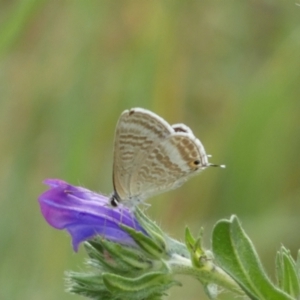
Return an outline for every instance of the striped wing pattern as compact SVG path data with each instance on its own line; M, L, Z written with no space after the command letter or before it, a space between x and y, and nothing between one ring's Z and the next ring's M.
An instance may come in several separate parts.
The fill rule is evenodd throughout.
M121 115L117 125L115 136L113 176L113 180L115 192L119 200L126 206L133 207L139 203L152 196L178 187L182 184L190 177L209 166L208 160L203 146L186 125L182 124L170 125L163 119L150 111L139 108L124 111Z

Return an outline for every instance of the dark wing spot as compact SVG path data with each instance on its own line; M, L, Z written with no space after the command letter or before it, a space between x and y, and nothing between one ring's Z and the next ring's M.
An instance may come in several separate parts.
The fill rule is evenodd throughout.
M183 128L180 126L173 126L174 131L177 132L183 132L187 133L187 131Z

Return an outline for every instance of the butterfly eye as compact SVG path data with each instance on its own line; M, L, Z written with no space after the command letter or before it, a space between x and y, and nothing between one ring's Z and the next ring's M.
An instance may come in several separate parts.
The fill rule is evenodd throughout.
M195 161L191 161L189 164L190 166L193 170L197 170L199 165L200 165L201 161L200 163L200 160L193 160Z

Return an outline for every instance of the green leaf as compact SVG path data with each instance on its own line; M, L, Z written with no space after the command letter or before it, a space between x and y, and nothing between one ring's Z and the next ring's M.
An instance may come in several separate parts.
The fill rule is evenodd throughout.
M148 297L162 294L162 292L168 289L174 285L180 285L178 282L174 281L170 275L160 272L152 272L136 278L128 278L109 273L103 273L103 281L106 287L112 294L117 295L115 294L124 295L124 299L148 299Z
M212 238L212 246L216 261L228 274L233 277L249 297L250 299L261 300L291 300L292 298L274 285L267 276L263 268L252 242L243 230L236 216L234 216L229 220L221 220L215 225Z
M156 232L162 236L164 235L164 233L158 225L156 225L156 223L150 219L137 207L134 212L135 216L138 220L140 224L141 224L143 228L150 228L151 230Z
M166 247L165 239L165 235L164 233L159 226L155 225L157 224L151 220L138 208L136 208L135 211L135 216L140 224L155 241L161 248L165 249Z
M279 286L287 293L293 297L299 299L300 293L299 279L298 277L297 266L290 253L290 251L283 247L282 246L280 250L277 254L276 260L277 266L277 275Z
M159 259L163 258L166 254L164 246L162 249L161 245L158 244L152 239L141 232L138 232L133 229L122 224L120 224L120 227L130 234L130 235L139 246L142 249L151 257L156 258L154 259Z
M96 240L91 240L84 242L84 247L90 259L87 262L88 264L93 266L100 270L112 271L116 269L116 264L109 259L108 260L105 254L105 250L101 244L101 242L100 242L95 239Z
M190 252L193 251L195 242L195 239L191 233L190 229L187 227L186 226L185 233L185 243Z
M194 267L200 268L205 260L208 259L208 258L205 251L202 247L203 228L201 228L200 232L197 239L194 238L190 231L188 227L186 227L185 234L185 240L186 246L188 250L190 253L192 263Z
M78 294L88 298L95 299L112 299L112 295L107 289L103 282L101 277L93 274L85 274L73 272L66 272L66 281L67 291L71 293ZM119 298L113 298L116 300Z
M119 273L126 272L130 271L135 272L138 270L146 270L151 268L152 264L151 260L142 255L142 252L135 248L130 247L121 245L104 239L96 239L96 240L85 242L84 245L90 257L99 262L99 266L106 268L106 271L114 271ZM100 245L102 250L103 251L98 251Z

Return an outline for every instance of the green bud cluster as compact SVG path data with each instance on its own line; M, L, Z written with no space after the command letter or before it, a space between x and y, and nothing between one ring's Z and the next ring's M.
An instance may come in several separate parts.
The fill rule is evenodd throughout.
M186 275L197 279L202 285L209 299L216 299L222 289L230 292L235 296L242 296L246 299L261 300L298 300L300 296L300 258L295 263L288 249L282 247L276 257L277 277L277 285L271 282L264 270L253 245L251 241L242 228L238 219L234 216L229 220L221 220L216 223L212 235L212 251L206 250L202 245L203 229L196 239L187 227L185 234L185 245L169 237L153 222L137 209L135 213L136 218L147 234L136 231L132 228L120 225L132 238L137 246L131 246L119 244L98 236L91 240L85 242L85 248L89 256L88 263L94 270L90 273L79 273L71 272L67 273L68 291L82 295L91 299L124 300L158 300L163 298L170 287L181 284L175 279L176 275Z
M149 235L146 235L131 228L120 224L124 231L128 232L135 242L137 247L119 244L109 241L102 237L98 236L92 240L85 242L84 245L89 257L87 264L91 266L97 271L90 274L69 272L67 276L68 290L73 293L79 294L94 299L106 299L125 300L146 299L150 300L160 299L171 286L180 284L174 278L167 262L170 257L170 252L164 235L160 228L143 214L140 210L136 210L135 215L139 222Z

